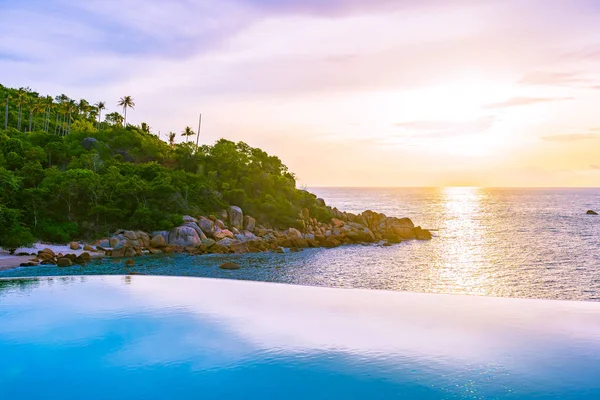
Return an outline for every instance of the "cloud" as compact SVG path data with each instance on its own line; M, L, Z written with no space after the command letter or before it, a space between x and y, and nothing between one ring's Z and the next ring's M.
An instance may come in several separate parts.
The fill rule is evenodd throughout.
M501 109L522 106L544 103L553 102L572 100L574 98L568 97L542 98L531 97L515 97L510 99L503 102L489 104L483 107L489 109Z
M575 72L531 72L524 75L519 82L520 84L529 85L567 86L571 86L579 84L589 84L592 80L583 76L583 74Z
M596 165L597 164L592 164L591 166L590 164L590 169L596 170L600 170L600 166Z
M580 134L565 134L542 136L541 139L545 141L566 143L570 142L591 140L595 140L600 139L600 134L592 133L584 133Z
M413 133L408 135L404 134L401 136L406 137L411 136L421 138L436 138L449 137L461 135L471 135L484 132L491 128L496 120L494 117L489 116L470 121L412 121L396 123L394 126L408 131Z

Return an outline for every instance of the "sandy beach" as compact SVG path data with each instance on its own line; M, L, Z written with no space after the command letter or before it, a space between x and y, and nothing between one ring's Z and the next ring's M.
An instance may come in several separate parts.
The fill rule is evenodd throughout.
M25 263L36 257L34 255L22 256L15 255L22 253L37 254L38 251L47 248L49 248L57 254L61 253L64 254L72 254L79 255L86 251L82 249L76 250L71 250L68 244L63 245L57 244L37 243L32 247L18 248L13 255L2 249L0 249L0 271L6 270L19 267L21 263ZM100 256L97 252L89 252L93 259Z

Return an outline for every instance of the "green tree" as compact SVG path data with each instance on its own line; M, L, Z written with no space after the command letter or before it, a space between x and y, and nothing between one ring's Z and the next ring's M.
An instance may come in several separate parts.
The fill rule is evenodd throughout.
M183 134L181 135L186 137L186 142L188 142L190 136L196 135L195 134L195 133L191 127L187 126L186 127L182 133Z
M129 108L134 109L135 105L134 100L131 96L124 96L119 100L118 105L119 106L123 107L124 123L125 127L127 124L127 108Z

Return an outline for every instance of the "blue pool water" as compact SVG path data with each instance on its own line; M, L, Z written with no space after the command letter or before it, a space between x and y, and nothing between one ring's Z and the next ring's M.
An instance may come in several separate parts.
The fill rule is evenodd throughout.
M353 289L338 289L228 280L141 276L82 276L0 281L0 399L263 399L267 398L310 399L595 399L600 399L600 304L593 302L505 299L489 297L402 293Z

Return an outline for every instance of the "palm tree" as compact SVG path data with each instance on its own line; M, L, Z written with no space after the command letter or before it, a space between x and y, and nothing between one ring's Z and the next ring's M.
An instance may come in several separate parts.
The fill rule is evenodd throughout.
M169 146L173 146L175 142L176 134L175 132L170 132L168 135Z
M186 136L187 137L186 142L189 140L189 136L191 136L195 135L195 133L191 127L187 126L182 133L182 136Z
M102 110L106 109L106 107L105 102L101 101L100 101L95 104L95 106L98 111L98 131L100 128L100 123Z
M43 102L46 108L46 115L44 127L44 131L48 132L49 128L50 118L50 113L54 106L54 102L52 97L50 96L46 96L43 100Z
M57 133L62 134L64 133L64 126L66 111L66 104L69 99L65 94L60 94L62 95L56 96L56 100L58 104L56 112L55 131L54 133L57 134ZM62 114L60 121L60 126L59 123L59 114Z
M34 104L33 110L34 118L34 122L33 131L37 130L39 119L37 116L42 113L46 110L45 98L40 98L42 99L37 99L37 100Z
M17 96L16 103L18 107L18 119L17 128L20 132L21 129L22 111L23 104L24 106L25 104L27 99L26 94L26 89L20 87Z
M88 101L84 99L81 99L77 105L77 109L82 113L84 118L87 119L88 117L88 113L90 109L90 105Z
M119 106L123 107L124 119L124 123L125 127L127 125L126 118L126 114L127 108L132 108L133 110L135 106L134 99L130 96L125 96L120 99L118 106Z

